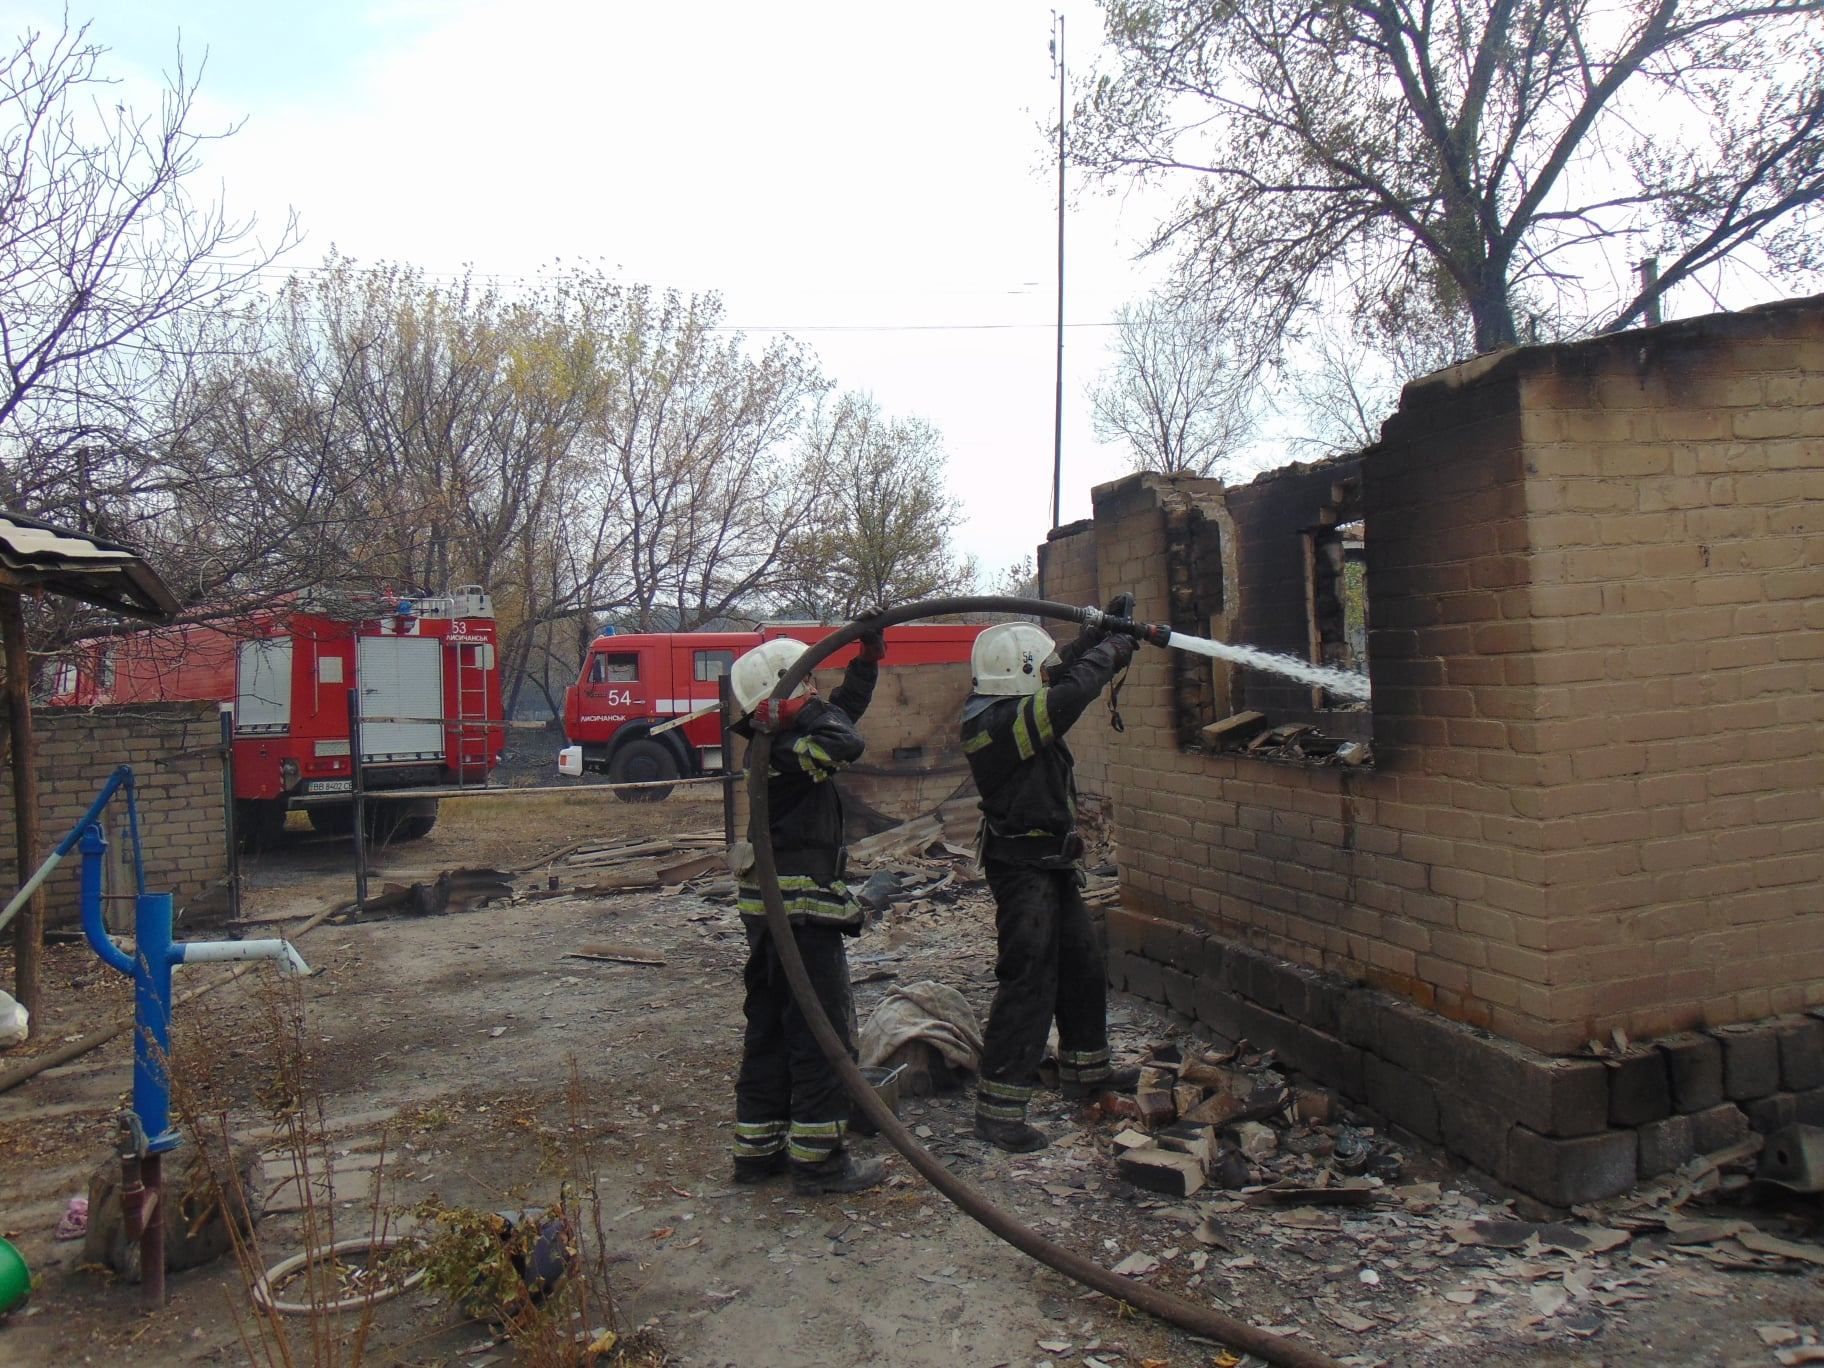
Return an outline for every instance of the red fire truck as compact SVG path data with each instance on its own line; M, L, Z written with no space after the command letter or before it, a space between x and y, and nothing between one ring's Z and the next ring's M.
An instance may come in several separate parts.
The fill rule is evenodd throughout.
M50 703L63 706L211 700L233 705L236 819L239 835L256 848L274 840L290 807L304 808L317 831L347 835L353 825L348 709L349 689L360 687L364 788L383 791L485 781L504 749L495 619L488 595L474 585L441 597L403 598L393 595L319 596L259 611L220 625L189 625L136 632L94 643L59 670ZM377 802L368 809L374 833L397 841L427 835L437 818L436 798Z
M568 746L559 753L559 771L568 776L600 771L617 783L659 782L722 772L718 682L739 655L766 639L787 636L814 643L835 629L822 624L767 624L752 632L704 632L601 635L592 643L576 684L565 690L564 727ZM987 624L912 624L887 629L888 666L967 662L975 639ZM669 789L625 790L618 795L630 801L663 799ZM857 649L850 645L823 661L821 670L845 667ZM654 736L653 729L673 719L701 712L705 714Z

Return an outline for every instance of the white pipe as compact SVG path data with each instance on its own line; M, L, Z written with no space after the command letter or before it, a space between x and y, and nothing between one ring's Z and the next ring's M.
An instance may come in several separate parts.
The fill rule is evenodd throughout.
M287 940L269 938L238 941L183 942L174 947L182 951L181 963L221 962L272 959L279 962L282 974L308 976L312 970Z
M0 930L3 930L17 912L31 897L54 870L64 857L64 851L54 850L0 913Z

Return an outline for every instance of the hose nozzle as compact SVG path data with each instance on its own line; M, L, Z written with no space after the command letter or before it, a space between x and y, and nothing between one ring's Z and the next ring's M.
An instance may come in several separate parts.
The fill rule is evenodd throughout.
M1130 636L1141 642L1163 648L1170 646L1172 630L1161 624L1142 623L1129 618L1108 614L1093 606L1087 606L1082 610L1084 626L1107 633L1118 633Z

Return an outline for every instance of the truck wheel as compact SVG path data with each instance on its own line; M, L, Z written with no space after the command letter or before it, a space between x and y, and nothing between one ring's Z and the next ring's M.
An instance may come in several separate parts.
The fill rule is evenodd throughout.
M439 811L438 800L429 799L398 805L402 810L392 834L393 841L414 841L428 836L435 826Z
M367 810L367 828L370 840L385 844L417 840L427 836L435 826L438 813L438 802L434 799L371 803Z
M237 839L243 850L254 853L270 850L279 843L285 824L286 806L282 800L237 800L235 806L235 822Z
M351 834L353 829L353 815L352 804L340 804L328 806L313 806L307 809L307 817L313 831L319 834L331 836L346 836Z
M680 777L675 757L665 745L647 738L640 738L627 743L618 750L610 766L610 780L615 783L653 783ZM665 800L671 791L670 786L616 791L616 797L623 801L652 803Z

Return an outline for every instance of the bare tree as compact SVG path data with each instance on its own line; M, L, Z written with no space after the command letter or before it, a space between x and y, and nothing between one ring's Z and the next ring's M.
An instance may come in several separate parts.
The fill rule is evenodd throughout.
M131 500L164 436L151 426L164 412L172 369L186 366L191 354L232 334L212 335L206 317L233 305L263 268L296 239L289 222L269 250L254 241L252 220L232 221L218 203L197 200L191 192L207 145L236 131L200 132L193 127L198 86L179 55L155 115L141 115L113 97L102 65L106 50L67 24L58 32L28 31L0 62L0 450L7 465L0 498L90 530L102 503Z
M1127 442L1137 469L1211 476L1247 439L1253 428L1251 377L1225 357L1219 324L1193 302L1158 294L1118 310L1113 362L1092 392L1094 427L1099 440Z
M884 413L869 394L847 393L815 415L808 434L809 460L820 473L814 482L822 493L811 517L797 529L789 553L790 588L782 603L786 612L821 620L852 618L877 607L960 592L974 581L973 567L957 557L950 538L962 514L945 489L945 460L940 432L918 417L895 418Z
M826 387L812 357L790 340L778 340L757 357L748 356L741 336L718 337L724 308L718 295L689 296L630 288L602 337L602 361L615 380L593 436L605 456L604 507L617 510L624 528L630 623L643 630L687 630L734 612L778 587L791 538L818 510L814 467L792 456L807 407Z
M1627 326L1686 281L1714 290L1730 262L1788 276L1824 267L1824 235L1817 232L1824 182L1824 0L1472 0L1441 8L1422 0L1360 0L1341 6L1302 0L1104 0L1113 59L1078 107L1080 156L1105 174L1191 174L1191 192L1155 235L1153 247L1181 246L1193 274L1233 320L1248 319L1263 353L1282 342L1300 311L1344 299L1362 318L1390 306L1397 322L1460 311L1471 317L1478 350L1513 343L1535 330L1551 334ZM1657 277L1633 279L1625 264L1648 254L1660 258Z

